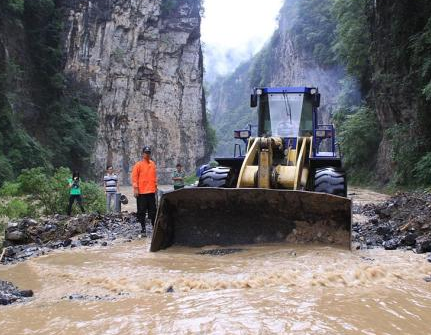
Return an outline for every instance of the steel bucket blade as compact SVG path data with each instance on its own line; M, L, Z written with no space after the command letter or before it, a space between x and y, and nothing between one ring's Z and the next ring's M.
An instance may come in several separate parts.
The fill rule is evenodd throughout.
M351 233L351 200L343 197L314 192L264 189L191 188L187 188L165 194L161 198L156 219L150 251L157 251L175 245L198 247L209 245L227 246L231 245L276 242L301 243L319 243L339 245L350 249Z

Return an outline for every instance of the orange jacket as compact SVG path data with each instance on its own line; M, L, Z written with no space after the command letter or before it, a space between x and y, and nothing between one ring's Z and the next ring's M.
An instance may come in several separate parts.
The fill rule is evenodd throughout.
M157 172L155 163L151 160L147 161L143 159L135 164L132 171L132 176L131 176L133 188L139 190L139 194L144 194L155 193L157 188Z

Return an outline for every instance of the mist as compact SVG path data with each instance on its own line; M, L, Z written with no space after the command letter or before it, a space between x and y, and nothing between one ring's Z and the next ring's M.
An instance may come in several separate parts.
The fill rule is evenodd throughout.
M261 1L255 0L204 0L204 15L201 29L204 55L205 75L206 82L211 83L219 76L224 76L233 72L239 64L250 59L260 50L269 39L278 26L278 14L284 0L275 0L267 1L263 6Z

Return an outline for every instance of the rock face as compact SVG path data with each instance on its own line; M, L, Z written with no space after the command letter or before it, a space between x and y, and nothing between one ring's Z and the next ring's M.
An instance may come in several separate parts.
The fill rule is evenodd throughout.
M423 94L423 87L429 80L428 73L424 71L429 53L429 44L424 40L419 43L420 47L415 46L416 39L420 36L428 36L427 29L431 12L431 3L427 1L412 2L406 0L391 2L380 0L370 1L367 14L371 32L370 59L372 74L370 95L373 101L380 125L383 131L383 137L377 157L376 171L379 179L386 183L390 181L396 171L397 163L394 159L393 150L397 148L388 131L395 127L404 128L402 135L394 134L409 139L413 142L421 143L422 138L429 139L429 111L431 103ZM428 151L427 144L414 144L416 146L425 146L418 149L413 147L412 151L419 150L420 157L423 151Z
M338 66L321 66L314 60L312 56L300 51L294 42L294 36L292 32L292 23L294 22L296 1L286 1L280 14L279 23L279 27L272 37L271 49L270 51L273 55L271 65L272 70L269 79L268 86L299 86L318 87L322 97L320 110L321 118L321 122L328 122L330 115L336 104L341 87L340 80L343 79L345 74L342 68Z
M158 165L159 182L170 182L170 171L179 160L188 172L192 172L196 165L203 163L208 157L205 128L206 120L203 86L203 67L200 37L200 0L73 0L62 0L65 18L65 72L81 82L88 82L100 98L98 107L99 121L98 141L94 158L95 171L102 173L108 163L121 171L122 182L127 183L134 163L140 159L143 145L150 145L153 149L153 158Z
M335 107L341 89L340 80L346 77L344 70L338 66L321 66L311 56L300 50L294 41L293 25L295 21L297 0L287 0L280 12L279 21L279 27L274 33L271 39L261 52L249 61L239 66L233 74L216 82L210 89L211 93L209 97L209 108L211 112L211 120L216 129L219 142L217 149L217 156L232 155L234 128L244 128L248 123L257 124L257 115L248 107L252 87L264 86L268 87L287 86L299 86L318 87L322 97L319 117L319 121L325 123L329 122L331 114ZM261 69L257 75L255 69Z

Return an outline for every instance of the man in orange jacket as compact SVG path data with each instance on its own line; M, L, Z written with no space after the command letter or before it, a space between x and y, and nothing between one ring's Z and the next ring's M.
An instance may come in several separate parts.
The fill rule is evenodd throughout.
M134 195L137 199L137 216L142 228L142 234L146 235L145 222L146 215L147 211L153 227L156 214L156 203L157 181L157 172L155 163L151 159L151 151L150 147L146 146L143 149L143 159L135 164L132 171L132 182Z

